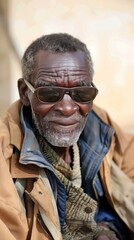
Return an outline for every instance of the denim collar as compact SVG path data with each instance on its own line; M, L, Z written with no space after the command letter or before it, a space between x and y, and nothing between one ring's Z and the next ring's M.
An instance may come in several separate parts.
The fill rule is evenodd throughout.
M112 127L103 122L93 110L89 113L86 125L79 139L78 144L80 149L81 167L84 172L87 164L87 160L89 162L95 163L95 158L99 163L96 165L99 167L100 162L103 157L107 152L110 146L112 137L114 133L114 131ZM27 112L24 106L21 109L20 117L22 128L24 135L23 143L21 151L19 163L26 165L31 163L32 164L38 165L40 167L45 167L52 170L53 168L51 164L48 161L43 155L40 150L39 146L33 131L30 123L29 116L27 118Z
M96 113L93 110L89 113L86 125L82 133L78 142L80 151L81 175L82 173L82 187L86 193L87 193L94 198L96 198L94 188L93 190L93 185L94 185L97 191L100 196L103 195L103 190L99 181L97 173L104 157L108 151L111 144L113 134L115 132L113 128L102 121Z
M44 168L44 166L49 169L50 169L54 168L52 166L43 155L40 150L40 148L34 133L32 129L31 122L31 120L27 114L26 110L24 106L22 106L20 114L20 118L22 129L24 136L23 142L21 150L19 162L22 164L26 165L29 164L33 164L38 166Z

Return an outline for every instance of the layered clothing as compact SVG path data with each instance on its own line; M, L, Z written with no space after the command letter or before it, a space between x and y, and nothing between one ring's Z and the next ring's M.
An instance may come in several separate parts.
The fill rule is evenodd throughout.
M64 224L66 215L66 189L56 174L54 167L42 153L34 133L31 127L28 117L29 113L27 108L24 109L20 101L16 101L9 109L3 118L0 123L0 166L1 185L0 196L0 232L5 240L9 239L14 240L38 240L53 239L58 240L62 239L61 229ZM95 218L96 222L106 222L113 223L113 226L121 228L125 224L132 234L134 227L134 183L134 161L133 157L134 145L134 136L130 134L125 133L114 123L106 112L95 106L89 114L86 125L79 139L78 144L80 155L80 160L82 188L86 194L87 194L99 203ZM104 201L107 203L105 207Z

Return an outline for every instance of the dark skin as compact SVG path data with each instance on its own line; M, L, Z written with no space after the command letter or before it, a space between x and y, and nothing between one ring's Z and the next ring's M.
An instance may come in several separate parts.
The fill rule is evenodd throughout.
M37 63L35 76L31 80L32 85L36 88L40 86L56 86L69 88L73 87L86 85L87 86L91 84L91 80L89 77L89 68L86 56L82 51L73 52L65 53L58 53L54 54L46 51L39 51L36 56ZM59 136L59 141L67 137L68 139L72 136L72 132L75 132L79 124L79 121L74 117L76 113L79 119L83 118L85 122L87 115L92 108L93 103L92 102L84 104L76 102L75 103L69 94L65 94L62 100L54 104L47 103L43 104L37 98L28 88L25 83L23 79L18 80L18 85L21 101L26 106L30 106L33 112L37 118L37 121L40 122L41 127L45 125L44 120L45 116L49 116L50 127L52 128L54 135L58 132ZM65 162L71 166L72 159L72 155L71 146L63 147L65 146L55 146L50 143L51 145L56 152L63 158ZM99 236L96 240L110 240L107 236ZM113 238L112 240L117 240L117 238Z
M86 85L90 85L91 81L89 79L88 66L86 58L83 52L79 52L59 54L51 54L48 52L40 51L37 55L37 66L36 75L33 80L33 86L36 88L43 85L51 85L70 88L71 87ZM67 128L67 130L75 130L75 124L78 124L72 118L73 114L77 112L85 118L92 107L92 102L87 104L83 104L74 102L71 97L67 94L64 95L63 99L59 102L55 104L43 104L39 102L35 95L29 90L22 79L18 83L20 95L23 104L27 106L31 105L31 107L35 113L43 117L47 115L49 111L57 113L60 120L56 120L57 123L53 122L53 126L55 123L55 127L58 131L58 127L63 128ZM70 147L62 147L52 146L57 153L69 164L71 163L71 154ZM66 125L63 124L66 123Z

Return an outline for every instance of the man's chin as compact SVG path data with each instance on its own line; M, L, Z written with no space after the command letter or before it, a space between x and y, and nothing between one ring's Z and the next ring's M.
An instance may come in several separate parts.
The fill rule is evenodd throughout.
M61 147L69 147L76 143L78 141L79 137L80 134L73 134L69 133L67 134L63 134L59 136L55 135L57 134L50 135L52 134L47 134L46 136L46 133L44 137L52 146Z
M56 142L53 142L49 143L53 146L58 147L69 147L76 143L78 141L66 141L64 140L61 142L62 141L58 142L60 141Z

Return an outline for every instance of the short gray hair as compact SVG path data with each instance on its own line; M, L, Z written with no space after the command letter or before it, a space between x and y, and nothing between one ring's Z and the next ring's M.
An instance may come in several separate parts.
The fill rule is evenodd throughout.
M84 52L87 58L89 67L89 75L91 82L92 80L94 71L93 68L93 64L91 56L89 51L87 48L86 44L85 44L78 39L68 34L64 33L57 33L53 34L45 35L39 38L32 42L26 50L22 59L22 70L23 78L29 81L31 81L32 77L36 72L36 57L35 57L38 51L41 50L48 51L52 53L60 53L71 52L75 52L78 50L80 50Z

